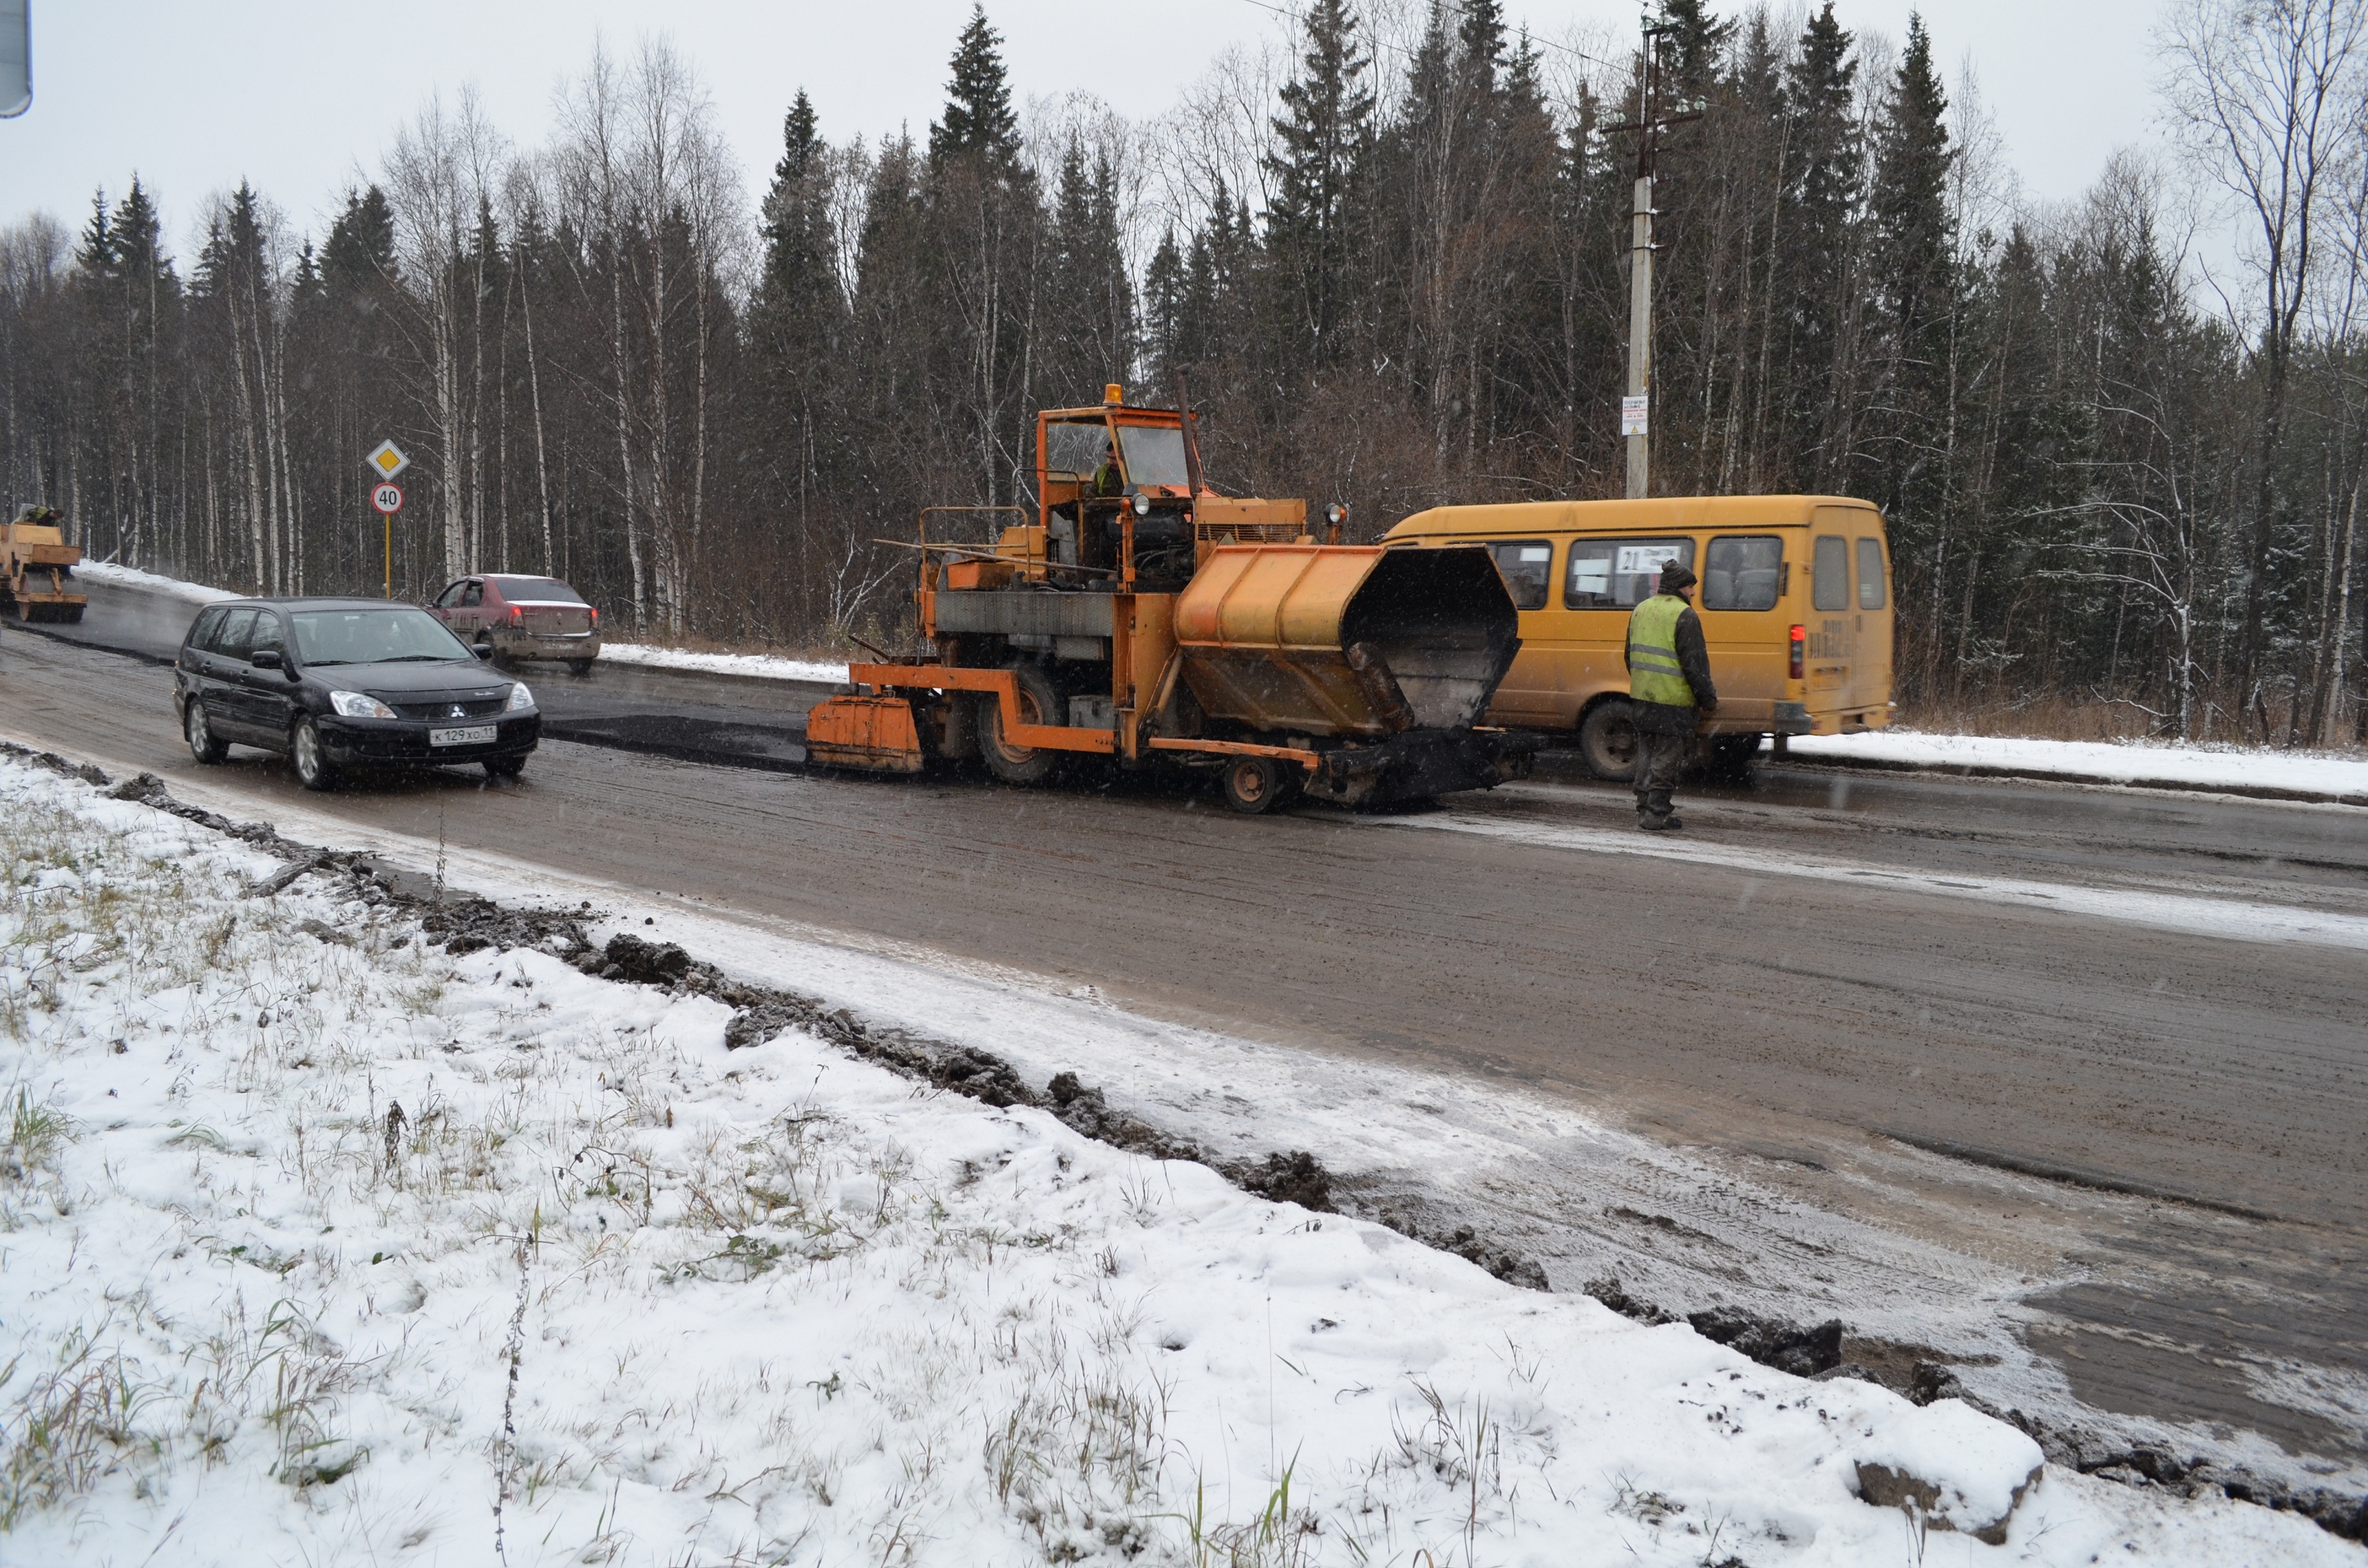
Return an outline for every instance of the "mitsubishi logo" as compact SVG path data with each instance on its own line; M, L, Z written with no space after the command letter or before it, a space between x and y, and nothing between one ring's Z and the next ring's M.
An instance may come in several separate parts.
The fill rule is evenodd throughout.
M465 710L461 704L455 703L450 706L450 717L455 719L465 717Z

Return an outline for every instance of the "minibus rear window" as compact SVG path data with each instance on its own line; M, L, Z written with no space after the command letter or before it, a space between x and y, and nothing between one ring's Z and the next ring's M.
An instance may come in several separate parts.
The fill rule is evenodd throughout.
M1850 609L1850 593L1848 541L1839 536L1819 536L1815 540L1812 591L1814 609L1820 611L1844 611Z
M1695 543L1689 538L1617 540L1576 540L1570 544L1565 594L1566 608L1630 608L1656 592L1658 573L1667 562L1674 560L1692 568Z
M1712 610L1762 611L1774 608L1779 600L1782 559L1782 540L1775 535L1713 538L1708 544L1702 585L1702 608Z
M1886 603L1884 555L1880 540L1862 537L1856 541L1859 608L1862 610L1881 610Z
M1494 542L1487 545L1518 609L1532 610L1543 608L1547 600L1551 573L1552 544L1548 540Z

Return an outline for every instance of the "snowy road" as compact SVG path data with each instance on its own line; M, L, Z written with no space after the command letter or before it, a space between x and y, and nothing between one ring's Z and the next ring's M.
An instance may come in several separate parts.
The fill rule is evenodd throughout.
M486 790L458 774L310 799L257 759L199 770L176 743L157 667L9 632L0 676L0 734L168 780L176 792L315 840L450 847L486 892L566 877L759 963L766 942L815 942L847 954L848 999L947 1031L1045 1009L1030 1066L1076 1066L1167 1119L1239 1119L1242 1138L1304 1142L1381 1200L1432 1205L1539 1257L1559 1290L1610 1271L1672 1308L1725 1300L1850 1322L1869 1357L1943 1348L2009 1403L2139 1418L2260 1458L2259 1437L2358 1476L2368 1464L2368 1296L2358 1281L2368 1222L2368 1040L2358 1000L2368 988L2368 812L2101 790L1767 769L1758 789L1690 799L1691 836L1667 850L1627 835L1620 791L1549 782L1462 801L1440 812L1374 821L1323 812L1251 822L1159 791L1019 794L973 784L835 781L548 744L519 790ZM758 736L793 734L799 699L650 673L607 672L580 689L540 680L550 705L614 721L667 707ZM914 994L912 957L993 982Z

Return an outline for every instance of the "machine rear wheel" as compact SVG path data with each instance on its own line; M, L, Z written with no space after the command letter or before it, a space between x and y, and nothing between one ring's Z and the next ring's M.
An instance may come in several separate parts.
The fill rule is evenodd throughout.
M1240 756L1229 760L1221 773L1221 785L1226 803L1234 810L1249 814L1261 814L1274 810L1291 792L1281 767L1275 759L1260 756Z
M1627 700L1612 697L1591 708L1580 724L1577 739L1582 760L1595 778L1626 782L1634 778L1637 749L1636 729L1633 710Z
M991 694L982 699L978 738L980 754L993 776L1008 784L1031 785L1047 781L1057 769L1059 754L1017 744L1007 738L999 702ZM1017 705L1021 722L1030 724L1057 723L1057 697L1046 676L1030 666L1018 666L1012 671L1017 678Z

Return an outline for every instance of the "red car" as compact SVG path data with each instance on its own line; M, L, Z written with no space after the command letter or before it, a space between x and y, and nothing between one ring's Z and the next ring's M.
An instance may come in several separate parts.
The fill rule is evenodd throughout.
M466 642L490 648L494 656L507 660L546 660L564 662L575 676L587 673L600 651L599 613L564 582L551 577L517 574L484 574L452 582L427 608Z

